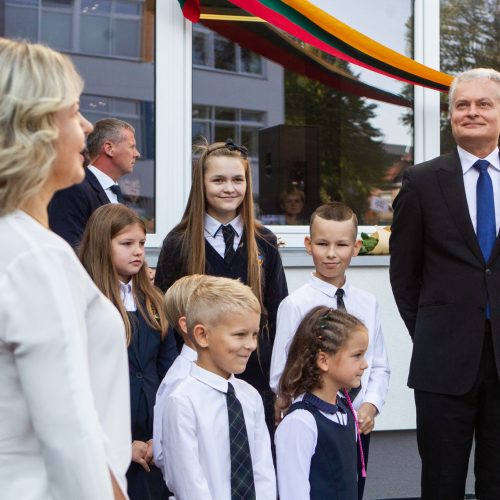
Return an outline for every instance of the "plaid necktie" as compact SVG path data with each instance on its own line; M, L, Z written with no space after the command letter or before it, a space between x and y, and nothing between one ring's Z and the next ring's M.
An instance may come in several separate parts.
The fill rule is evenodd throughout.
M119 185L118 184L114 184L110 186L110 190L117 196L117 200L118 202L123 204L125 200L124 199L123 194Z
M246 427L242 407L240 402L236 397L234 388L232 384L228 382L228 388L226 396L228 413L231 462L231 500L255 500L256 498L253 471L253 467L250 452Z
M236 233L233 227L229 224L230 225L221 225L221 228L225 244L224 260L228 263L230 263L235 254L234 245L234 241Z

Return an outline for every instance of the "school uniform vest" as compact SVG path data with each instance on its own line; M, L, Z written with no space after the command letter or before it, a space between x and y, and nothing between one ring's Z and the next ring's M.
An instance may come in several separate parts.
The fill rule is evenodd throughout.
M312 457L309 477L310 487L310 500L354 500L358 498L357 479L357 452L355 434L355 425L354 418L351 412L342 401L338 402L339 407L346 411L348 418L348 425L341 425L327 418L312 404L301 401L291 405L288 415L296 409L303 409L309 411L315 419L318 433L315 451Z

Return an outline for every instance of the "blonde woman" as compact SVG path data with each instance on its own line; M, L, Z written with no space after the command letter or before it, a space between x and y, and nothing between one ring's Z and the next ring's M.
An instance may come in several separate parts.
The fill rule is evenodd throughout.
M47 206L54 192L82 181L84 174L82 165L85 136L93 127L79 113L79 99L83 84L68 58L44 46L0 38L0 232L2 239L0 254L0 490L2 500L106 500L126 498L125 472L130 462L130 432L127 358L123 323L117 310L97 289L66 242L48 230Z

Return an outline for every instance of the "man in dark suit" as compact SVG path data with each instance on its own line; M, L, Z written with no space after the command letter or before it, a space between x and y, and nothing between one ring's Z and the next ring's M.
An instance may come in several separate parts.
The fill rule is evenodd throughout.
M71 246L75 247L79 244L88 220L95 209L105 204L123 202L123 197L117 181L123 176L132 172L136 161L140 155L136 145L134 128L126 122L113 118L96 121L94 129L87 139L88 155L92 163L86 169L85 179L82 183L56 193L49 205L49 224L51 229L67 241Z
M417 440L422 463L422 499L464 499L468 461L474 436L476 441L475 456L476 496L481 499L500 499L500 320L500 165L498 143L500 132L500 73L493 70L475 69L461 74L454 80L450 89L450 118L453 135L458 147L450 153L410 168L405 172L401 190L394 202L394 218L390 243L391 258L390 275L393 292L401 315L414 342L408 384L414 390L417 415Z

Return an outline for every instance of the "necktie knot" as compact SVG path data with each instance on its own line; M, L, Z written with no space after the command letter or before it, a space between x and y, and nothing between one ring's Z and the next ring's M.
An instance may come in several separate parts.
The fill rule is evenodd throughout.
M338 288L335 294L337 302L337 309L346 310L345 304L343 298L345 294L345 292L342 288Z
M490 164L487 160L477 160L473 165L473 167L481 173L482 173L486 172Z

